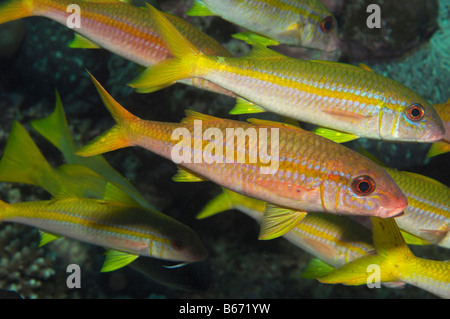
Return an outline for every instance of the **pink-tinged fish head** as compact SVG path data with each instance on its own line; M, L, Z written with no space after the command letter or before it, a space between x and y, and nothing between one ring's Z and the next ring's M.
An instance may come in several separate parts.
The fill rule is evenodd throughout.
M381 112L380 135L381 139L386 140L393 139L388 136L394 137L397 141L418 142L435 142L441 140L445 133L445 130L441 119L433 106L424 99L412 91L402 86L394 86L389 94L390 96L386 102L386 107Z
M381 168L375 172L372 170L359 171L350 182L348 190L347 203L355 215L368 215L386 218L397 216L401 214L408 205L407 197L403 193L392 178Z
M394 180L384 168L367 158L357 153L352 151L353 155L347 158L347 162L342 164L341 158L340 178L334 175L329 178L324 185L323 189L327 190L331 196L326 197L322 200L325 205L326 210L340 214L368 216L373 216L385 218L396 216L402 213L408 204L407 198Z

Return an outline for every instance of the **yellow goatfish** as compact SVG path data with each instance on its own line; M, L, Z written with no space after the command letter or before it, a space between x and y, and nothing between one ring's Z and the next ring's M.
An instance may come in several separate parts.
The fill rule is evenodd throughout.
M103 87L91 76L106 106L117 123L114 127L100 135L76 153L82 156L90 156L130 146L140 146L173 161L198 176L194 180L203 179L209 180L233 191L293 210L288 213L284 210L268 209L263 224L264 231L274 231L277 237L290 229L309 211L342 214L388 217L397 216L407 207L407 199L386 171L367 158L341 145L297 127L275 122L253 119L249 123L223 119L188 111L188 116L180 123L166 123L142 120L127 111L109 95ZM184 176L178 180L193 180Z
M425 240L429 243L450 249L450 188L443 184L433 179L419 174L397 170L390 168L386 168L387 171L393 178L408 199L408 206L405 210L403 215L396 218L397 225L402 230L417 237Z
M442 122L431 104L408 88L393 80L362 68L336 62L299 60L279 54L261 45L255 46L250 54L240 58L208 55L187 39L161 14L155 9L148 6L159 31L174 57L149 68L129 84L140 92L150 92L182 79L196 77L212 82L236 94L239 98L233 114L270 111L283 116L348 133L358 137L397 141L431 142L441 139L444 133Z
M449 152L450 150L450 98L446 103L440 104L434 104L434 106L443 123L445 130L445 134L442 139L442 140L433 144L427 154L427 157L431 157Z
M307 47L327 51L333 51L337 49L339 41L337 31L337 23L334 17L320 0L241 0L231 0L227 1L217 0L194 0L194 4L187 12L188 15L200 16L211 15L219 15L224 19L259 34L278 41L279 43L291 45Z
M115 270L128 264L140 256L154 257L169 260L187 262L199 261L206 257L205 249L196 234L188 227L168 216L155 211L150 211L141 207L132 199L109 183L106 188L104 200L79 198L59 198L47 201L28 202L11 204L0 201L0 221L16 222L38 228L56 238L61 236L104 247L108 249L106 260L102 268L103 272Z
M396 224L395 219L383 219L372 217L372 226L373 240L377 253L362 257L344 265L332 271L326 275L318 278L319 281L325 283L339 283L347 285L354 285L375 284L385 282L402 281L406 283L423 289L442 298L450 298L450 262L430 260L417 257L410 251Z
M102 48L110 51L126 59L146 67L165 60L171 55L156 28L153 21L146 8L137 7L115 0L8 0L0 4L0 24L29 16L43 16L60 23L73 29L77 34L69 46L75 48ZM230 56L229 52L215 40L184 20L171 14L163 13L178 29L182 34L206 52L219 55ZM221 88L199 79L184 81L184 83L198 86L224 94L230 94Z
M317 258L321 261L333 267L339 267L350 261L354 260L367 254L375 249L371 242L371 235L369 230L356 222L344 216L338 216L329 214L309 213L304 219L283 236L283 237L296 246L304 250ZM259 222L263 219L266 206L266 202L245 196L223 188L223 192L209 201L197 216L199 220L227 210L236 209L243 212Z

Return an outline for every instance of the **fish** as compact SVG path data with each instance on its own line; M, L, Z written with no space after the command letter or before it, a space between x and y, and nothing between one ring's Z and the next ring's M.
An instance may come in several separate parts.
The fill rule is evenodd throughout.
M450 249L450 188L439 182L423 175L406 171L400 171L396 169L385 167L385 168L408 199L408 206L405 210L403 215L395 218L398 226L401 230L419 238L426 240L426 242Z
M150 67L128 84L141 93L152 92L184 78L198 77L216 84L232 92L238 97L236 105L231 114L270 112L297 120L366 138L401 142L431 142L440 140L444 134L444 128L441 120L431 104L401 83L361 67L330 61L304 60L287 57L262 45L256 45L248 55L241 57L224 57L205 54L197 47L186 39L167 19L151 6L147 5L159 31L174 57Z
M165 60L172 55L155 28L154 22L148 14L146 8L134 6L117 0L106 0L102 1L90 0L85 1L77 0L10 0L0 3L0 23L7 22L31 16L43 16L66 26L71 19L74 12L73 6L78 6L80 14L80 27L71 28L76 32L74 40L69 44L70 47L87 49L102 48L140 65L146 67ZM232 56L229 52L218 42L186 21L174 15L163 13L187 38L207 52L223 56ZM188 79L183 83L198 86L204 89L224 94L233 95L219 87L201 79Z
M129 112L110 96L96 79L90 75L105 105L115 120L117 124L79 149L76 154L82 156L91 156L131 146L139 146L170 160L179 165L184 173L177 177L175 181L192 181L207 180L244 195L266 201L275 206L266 210L262 228L267 232L266 236L280 236L291 228L310 211L340 214L367 215L374 215L387 218L400 214L407 206L407 200L393 180L385 170L370 160L354 151L315 134L287 124L255 119L244 122L218 118L188 110L186 118L180 123L167 123L140 119ZM244 134L257 134L258 129L261 133L259 142L250 136L248 140ZM216 136L202 139L204 132L214 130Z
M450 151L450 98L446 103L438 104L434 104L434 106L443 123L445 130L445 134L442 139L442 140L432 144L426 156L429 157L433 157L442 154L444 154Z
M60 196L51 200L26 202L10 204L0 200L0 222L12 222L35 227L44 232L41 241L41 246L60 237L67 237L83 242L107 248L106 258L101 270L103 272L113 271L127 265L140 256L152 257L173 261L191 262L203 260L206 256L206 250L195 232L187 226L164 214L143 208L127 195L108 183L103 200Z
M385 282L401 281L429 292L441 298L450 298L450 262L446 261L431 260L418 257L412 253L401 234L394 218L386 219L371 217L372 225L373 242L376 250L375 254L364 256L333 270L327 274L317 278L319 282L332 284L357 285L373 284Z
M324 263L334 268L356 259L374 251L370 231L355 221L345 216L338 216L329 214L309 213L304 219L283 236L288 241L307 252ZM202 209L196 217L198 219L203 219L228 210L236 209L255 219L259 223L262 221L267 203L263 201L245 196L231 191L222 187L222 193L210 200Z
M335 18L320 0L308 0L304 1L292 0L264 0L260 1L248 0L233 0L229 1L211 0L195 0L192 7L185 14L195 16L217 15L228 21L243 27L256 33L277 41L283 44L306 47L330 52L339 49L339 41L337 29L337 22Z

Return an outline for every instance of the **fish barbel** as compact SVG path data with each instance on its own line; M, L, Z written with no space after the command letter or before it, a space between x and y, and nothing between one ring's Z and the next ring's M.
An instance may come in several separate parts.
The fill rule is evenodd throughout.
M106 106L118 124L77 151L80 156L90 156L130 146L139 146L158 154L173 161L201 178L212 181L224 187L245 195L266 201L272 204L302 211L324 212L342 214L371 215L390 217L400 214L408 204L406 198L386 171L378 165L365 157L341 145L296 127L280 123L253 119L249 123L223 119L188 111L188 117L180 123L166 123L143 120L131 114L115 101L97 81L92 78ZM214 130L216 137L202 138L204 132ZM244 135L258 132L257 131L262 132L259 139ZM259 146L265 144L263 139L267 139L266 149ZM270 148L271 156L267 155Z
M334 17L320 0L257 0L232 0L228 1L216 0L195 0L192 8L187 11L187 15L219 15L224 19L252 31L278 41L279 43L291 45L307 47L327 51L333 51L338 49L339 41L337 31L337 23Z
M363 137L383 140L425 142L436 141L442 138L444 131L441 120L430 103L405 86L391 79L359 67L341 63L325 61L308 61L287 57L260 45L255 46L248 56L240 57L220 57L206 54L188 40L162 15L155 9L148 5L149 10L174 58L150 67L129 84L142 93L154 91L184 78L198 77L216 84L236 94L239 98L233 114L270 111L283 116Z
M72 29L82 37L77 37L68 45L74 48L103 48L133 62L146 67L165 60L171 55L156 28L146 8L138 7L115 0L96 1L64 0L9 0L0 4L0 24L29 16L43 16L67 26L74 9L73 5L79 6L80 20L80 26ZM183 19L167 13L163 13L188 39L210 54L225 56L231 56L229 52L219 43ZM199 79L188 79L182 83L201 87L205 89L224 94L232 94L221 88Z

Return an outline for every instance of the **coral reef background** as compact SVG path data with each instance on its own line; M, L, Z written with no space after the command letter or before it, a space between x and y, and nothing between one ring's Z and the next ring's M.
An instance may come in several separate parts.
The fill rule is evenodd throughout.
M203 220L196 220L195 216L207 201L220 192L220 187L211 183L193 183L188 185L170 181L177 169L174 164L142 149L129 148L104 155L112 165L133 182L145 197L161 211L188 225L198 233L209 253L208 259L202 264L179 273L180 280L194 278L195 284L190 283L186 286L167 285L130 267L106 274L99 272L103 258L103 249L65 239L60 240L38 249L38 232L34 229L13 224L0 224L0 288L14 290L27 298L325 298L434 298L431 294L410 286L401 289L354 287L321 284L313 280L302 279L299 275L312 257L281 238L269 241L257 241L258 226L252 219L237 211L231 211ZM104 50L84 50L67 48L74 32L46 18L32 17L20 22L25 28L18 26L8 29L14 33L15 44L0 44L0 51L12 50L0 58L0 156L5 146L12 121L17 120L24 124L50 162L55 165L62 164L62 156L28 126L30 120L47 116L53 109L55 87L61 93L70 127L76 139L83 144L113 124L112 119L102 104L85 70L89 70L122 105L141 118L163 121L180 121L186 108L222 117L229 117L228 112L234 104L233 99L179 84L148 95L136 94L125 84L138 74L138 66ZM450 50L450 0L428 1L371 1L381 5L383 22L381 30L369 30L364 23L366 1L330 1L325 1L337 16L343 39L341 55L328 58L355 64L363 62L378 72L402 82L435 103L441 103L450 98ZM450 185L449 154L426 160L425 155L430 145L391 143L361 140L348 144L352 147L364 146L390 166L418 172ZM161 8L185 18L221 42L236 55L244 54L249 47L229 37L239 28L216 17L189 17L184 14L191 4L191 0L156 1ZM0 198L8 202L48 199L49 195L37 187L0 183ZM80 264L82 272L82 289L69 289L66 285L66 266L72 263ZM413 252L422 257L448 260L449 250L434 247L413 247ZM296 54L316 57L317 52L298 50ZM275 118L270 114L264 114L268 118ZM139 6L144 1L134 1Z

